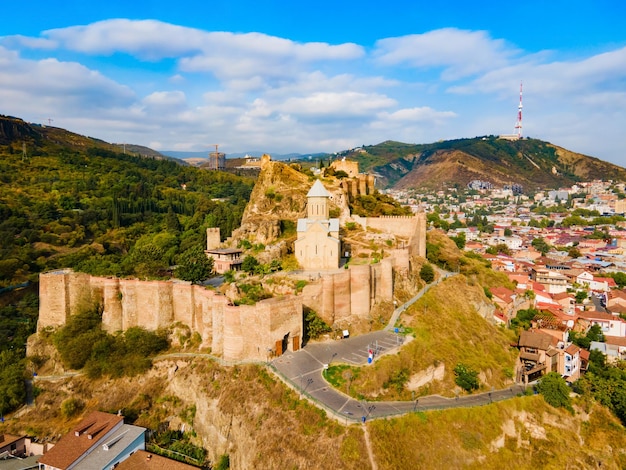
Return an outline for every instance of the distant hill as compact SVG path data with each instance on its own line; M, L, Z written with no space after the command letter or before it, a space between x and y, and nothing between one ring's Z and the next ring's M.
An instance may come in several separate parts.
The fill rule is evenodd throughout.
M388 188L404 189L411 188L437 189L444 186L465 185L473 180L489 181L496 186L511 184L521 184L525 189L554 188L571 185L579 181L609 178L620 181L626 181L626 169L596 158L576 153L550 143L535 139L523 139L516 141L503 140L495 136L487 136L468 139L459 139L427 144L411 144L389 141L348 152L348 157L359 162L362 171L377 173L377 185Z
M62 146L77 151L83 151L90 148L96 148L148 158L172 160L180 164L186 164L180 160L164 155L157 151L144 146L126 143L112 144L96 138L85 136L57 127L25 122L21 119L16 117L0 115L0 145L7 145L21 142L27 153L33 152L34 149L41 150L49 146L54 147Z

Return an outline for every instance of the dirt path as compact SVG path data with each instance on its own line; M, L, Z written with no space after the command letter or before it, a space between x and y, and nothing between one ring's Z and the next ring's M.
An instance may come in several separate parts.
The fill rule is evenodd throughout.
M371 443L367 426L363 423L362 427L364 435L367 451L369 458L372 470L377 470L378 467L377 467L373 452L371 445Z

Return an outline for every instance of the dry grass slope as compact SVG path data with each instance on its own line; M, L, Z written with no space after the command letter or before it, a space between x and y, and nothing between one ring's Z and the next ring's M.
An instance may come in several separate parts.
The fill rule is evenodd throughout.
M438 469L442 468L494 470L505 469L572 469L595 468L620 469L626 466L626 435L622 426L606 409L595 405L588 414L579 409L574 416L563 410L550 407L540 396L518 398L481 407L415 414L396 419L375 421L369 424L379 469Z
M393 387L384 388L383 384L389 381L395 372L404 368L412 375L424 371L429 367L445 364L445 380L431 383L418 390L418 395L439 394L452 397L455 388L453 368L461 362L480 372L482 389L502 388L510 384L517 351L509 347L515 339L512 332L492 324L479 315L473 306L486 300L481 287L468 285L464 276L460 275L447 280L431 290L404 313L401 319L405 327L409 327L415 337L396 354L379 358L374 366L364 367L353 384L353 389L358 393L371 398L377 397L392 400L411 400L411 391L406 388L400 391Z

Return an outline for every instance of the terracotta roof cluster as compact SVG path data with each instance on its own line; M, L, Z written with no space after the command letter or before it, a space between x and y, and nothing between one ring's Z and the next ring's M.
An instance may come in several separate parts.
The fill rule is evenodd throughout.
M96 445L110 432L123 424L123 417L98 411L94 411L84 419L69 433L63 436L54 447L39 459L39 463L43 464L59 469L66 469L82 455L91 448Z

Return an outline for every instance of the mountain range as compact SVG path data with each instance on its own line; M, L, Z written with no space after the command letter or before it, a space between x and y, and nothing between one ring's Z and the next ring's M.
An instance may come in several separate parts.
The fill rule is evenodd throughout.
M411 144L389 141L344 151L334 155L320 153L303 155L298 153L271 155L273 160L321 160L322 165L335 158L345 157L359 162L361 172L374 173L377 177L377 186L383 188L406 189L410 188L434 190L452 186L464 186L474 180L489 182L495 186L518 185L528 190L569 186L580 181L599 179L611 179L617 181L626 181L626 169L590 156L583 155L544 141L528 138L510 140L491 135L480 137L450 140L427 144ZM83 136L60 128L28 123L18 118L0 115L0 145L20 144L25 152L35 154L43 148L65 147L77 151L95 147L118 152L127 152L145 157L171 159L186 165L185 160L197 164L207 158L209 151L201 152L156 151L147 147L131 144L112 144L95 138ZM242 158L246 153L227 154L227 159ZM246 152L251 156L260 156L263 151Z

